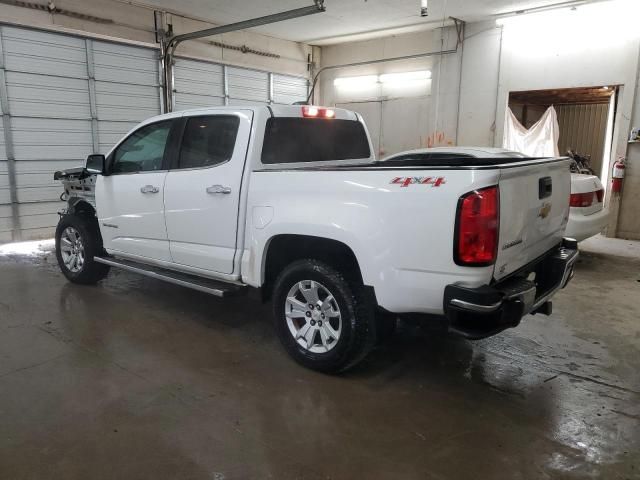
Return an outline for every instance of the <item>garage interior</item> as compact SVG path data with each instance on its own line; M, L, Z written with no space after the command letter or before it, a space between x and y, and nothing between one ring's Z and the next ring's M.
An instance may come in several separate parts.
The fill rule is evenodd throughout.
M193 479L485 478L490 479L589 478L640 479L640 214L640 142L630 134L640 126L640 5L636 0L578 1L536 0L332 0L204 1L134 0L0 0L0 479L172 478ZM208 106L287 105L308 103L358 111L366 123L377 158L416 148L466 146L501 147L508 106L527 128L552 104L558 111L561 153L570 148L589 156L604 186L609 219L602 233L580 243L580 256L572 283L555 296L552 316L527 316L519 327L484 340L468 341L421 322L400 321L396 332L356 368L336 377L307 370L289 360L273 333L270 304L263 304L258 291L245 298L222 299L118 270L94 287L66 283L57 266L52 238L62 207L60 183L53 180L54 171L81 166L90 153L105 153L140 121L161 113ZM610 189L614 164L622 159L626 168L622 191ZM306 8L309 13L271 23L264 17ZM215 34L193 39L188 34L209 29Z

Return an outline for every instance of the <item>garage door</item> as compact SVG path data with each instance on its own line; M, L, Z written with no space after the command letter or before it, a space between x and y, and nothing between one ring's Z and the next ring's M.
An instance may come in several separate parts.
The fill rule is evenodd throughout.
M11 241L13 224L12 217L12 210L8 170L6 146L5 145L4 130L3 126L5 118L2 114L2 106L0 103L0 243Z
M225 104L224 79L224 73L222 65L180 58L176 58L174 68L174 111L184 110L194 108L212 106L220 106Z
M308 80L304 78L277 74L262 71L182 58L177 58L174 67L174 87L173 98L175 111L209 106L232 105L250 105L275 103L280 104L292 104L296 102L306 100L308 89Z
M0 43L2 55L0 90L4 91L4 117L0 148L0 240L41 238L52 234L62 204L59 200L60 184L53 181L53 171L82 165L87 155L94 152L105 153L112 144L140 120L160 112L160 95L157 57L154 50L115 44L72 36L6 26L0 26ZM12 179L15 183L15 203L11 201ZM9 175L9 166L14 166L15 175Z

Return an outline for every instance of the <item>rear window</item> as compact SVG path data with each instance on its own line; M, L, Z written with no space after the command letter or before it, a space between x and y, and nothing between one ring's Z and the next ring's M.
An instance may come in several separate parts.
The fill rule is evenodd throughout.
M322 162L335 160L358 159L365 159L370 157L370 151L366 132L362 124L357 121L335 119L331 120L281 117L277 118L271 117L267 122L262 154L262 164L271 164L306 162Z

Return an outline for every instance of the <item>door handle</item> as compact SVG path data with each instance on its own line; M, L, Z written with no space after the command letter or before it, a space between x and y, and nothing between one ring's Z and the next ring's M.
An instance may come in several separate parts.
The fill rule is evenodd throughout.
M206 192L210 194L229 194L231 193L231 189L230 187L226 187L222 185L213 185L211 186L206 188Z
M147 185L145 186L140 188L141 193L145 194L150 193L158 193L160 189L159 188L152 185Z

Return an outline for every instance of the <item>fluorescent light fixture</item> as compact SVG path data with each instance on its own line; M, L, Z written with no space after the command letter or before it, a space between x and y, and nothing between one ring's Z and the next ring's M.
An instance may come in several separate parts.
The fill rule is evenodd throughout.
M378 75L363 75L365 76L344 77L334 78L334 86L338 87L357 88L367 86L372 86L378 82Z
M530 18L534 21L553 19L588 21L602 19L602 14L613 19L631 17L630 22L635 22L640 11L640 3L636 0L591 0L576 0L553 5L537 7L496 15L496 24L501 26L511 24L521 24L528 21L523 19ZM615 27L619 32L619 26Z
M348 77L339 77L334 79L334 86L344 88L361 88L372 87L379 83L386 84L398 84L411 82L416 83L421 83L431 78L431 71L427 70L417 71L394 73L375 75L371 75Z
M382 83L392 83L409 82L427 80L431 78L431 71L427 70L422 71L417 71L396 73L382 74L379 77L379 81Z
M547 58L551 56L573 55L583 52L605 52L609 55L617 55L620 47L640 37L640 30L637 26L637 19L640 14L640 0L608 0L581 4L575 3L551 10L525 11L523 13L496 19L496 23L504 27L504 51L512 51L522 58Z

